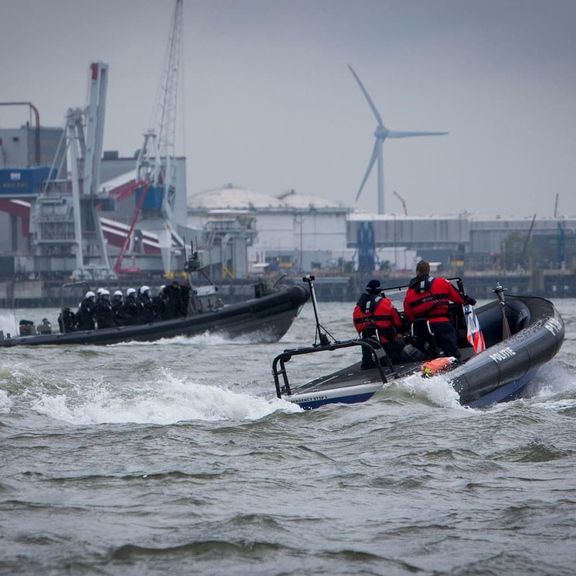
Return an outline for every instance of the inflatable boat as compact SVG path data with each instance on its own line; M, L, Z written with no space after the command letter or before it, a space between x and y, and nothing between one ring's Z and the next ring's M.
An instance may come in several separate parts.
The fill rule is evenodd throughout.
M394 382L417 373L424 378L443 372L458 394L461 404L472 407L482 407L519 397L539 369L556 355L564 340L564 322L552 302L543 298L530 296L504 296L504 289L499 285L495 288L496 299L474 310L471 306L450 305L450 318L458 333L458 345L461 355L460 359L440 357L428 360L407 358L399 364L393 364L376 340L361 338L339 341L329 337L319 322L313 284L309 278L316 321L316 338L312 346L286 350L274 358L272 368L277 397L290 401L305 409L311 409L333 403L353 403L367 401L376 393ZM347 348L357 348L359 357L360 347L367 348L374 359L375 368L361 369L361 361L294 387L290 383L286 363L297 356L334 353ZM385 289L386 294L407 289L407 286ZM482 341L481 350L476 351L474 346L479 336ZM449 279L462 289L461 279ZM476 334L470 334L471 320L476 329Z
M51 345L76 345L81 344L104 345L130 341L152 341L179 336L191 336L206 333L222 334L231 338L248 335L261 342L276 342L286 333L309 295L304 286L289 286L275 289L270 292L237 304L224 306L214 294L197 295L191 298L187 316L166 320L159 320L143 324L116 326L110 328L44 333L34 333L35 329L31 327L30 334L14 336L0 332L0 347Z

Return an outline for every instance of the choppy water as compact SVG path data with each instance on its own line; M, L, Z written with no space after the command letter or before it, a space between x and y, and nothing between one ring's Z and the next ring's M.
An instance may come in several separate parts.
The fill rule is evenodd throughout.
M443 379L413 379L385 391L368 403L306 412L274 397L270 368L272 358L283 349L312 342L314 330L310 303L285 338L278 344L256 345L209 336L144 344L86 347L0 350L0 574L144 574L285 575L290 574L573 575L576 554L576 300L558 300L568 336L560 353L538 376L528 398L484 410L460 408L452 390ZM351 337L350 304L321 304L321 321L339 338ZM48 311L26 311L23 316L41 319ZM321 370L332 366L332 358L318 361ZM304 376L308 371L294 363L293 372ZM0 322L5 329L12 319L5 313Z

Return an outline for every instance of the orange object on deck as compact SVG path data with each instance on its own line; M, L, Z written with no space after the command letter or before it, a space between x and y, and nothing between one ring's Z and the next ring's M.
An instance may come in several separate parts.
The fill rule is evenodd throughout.
M421 368L422 376L425 377L431 377L447 370L456 362L456 358L452 357L441 357L426 362L422 364Z

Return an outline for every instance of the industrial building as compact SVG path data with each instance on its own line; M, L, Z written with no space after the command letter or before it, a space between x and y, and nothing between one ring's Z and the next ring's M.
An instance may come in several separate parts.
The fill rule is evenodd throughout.
M357 270L411 270L419 257L441 263L445 270L528 269L535 266L544 269L574 269L576 265L576 217L494 218L469 214L421 217L393 214L378 215L354 212L349 208L321 198L290 191L278 195L264 194L230 184L186 197L186 159L174 158L174 195L170 226L187 246L190 242L205 249L204 256L216 277L242 278L265 271L305 272L315 270L350 272ZM77 268L73 248L65 258L39 253L35 242L32 209L48 178L64 129L26 125L16 129L0 129L0 272L4 275L68 275ZM137 157L121 157L116 151L104 151L101 158L97 210L108 255L112 263L116 262L136 213L140 197L134 191ZM157 227L165 227L152 197L142 204L133 233L133 249L125 255L124 267L161 274L163 267ZM174 243L174 254L183 251ZM367 254L368 263L360 266Z
M0 130L0 276L7 277L36 277L60 279L69 277L108 278L121 271L157 274L183 268L186 248L192 243L216 279L243 279L257 273L277 271L292 273L326 270L326 274L381 271L392 272L412 271L418 257L436 262L446 270L573 270L576 266L576 217L491 218L468 214L421 217L393 214L364 214L325 199L291 190L274 196L232 185L187 196L185 158L160 156L158 152L145 154L150 134L134 157L121 157L117 152L101 150L107 69L103 63L91 64L88 108L67 110L65 128L41 127L35 107L36 125ZM170 168L170 182L153 183L154 173Z
M191 195L188 199L188 226L194 228L230 230L227 237L232 238L232 229L236 229L239 242L245 244L250 271L270 271L301 272L322 268L335 268L345 262L353 262L354 249L348 248L346 232L346 218L351 209L318 197L300 194L292 190L276 196L248 190L232 184L220 188Z
M244 222L247 258L252 270L277 268L296 272L318 270L412 272L419 257L436 262L445 270L526 270L536 267L547 269L574 269L576 265L576 217L508 218L463 214L451 216L412 216L393 214L382 215L361 213L315 196L302 195L292 191L275 196L252 191L230 184L219 188L188 196L188 225L193 228L230 227L239 231Z
M68 108L63 129L41 127L38 109L28 102L8 102L1 105L28 105L34 112L36 125L0 131L0 212L1 236L0 274L5 276L85 279L100 280L114 277L122 272L160 273L182 268L185 260L185 241L181 233L193 239L193 231L186 230L186 213L185 164L183 159L168 155L169 147L158 142L162 127L146 132L142 148L131 158L120 158L116 152L103 152L102 148L108 77L108 66L100 61L89 66L88 105L84 108Z
M538 268L563 270L576 268L576 217L520 218L487 217L469 214L446 216L413 217L393 214L382 215L350 213L347 222L347 235L350 247L358 248L360 261L364 254L386 247L395 250L398 254L407 249L416 251L419 257L440 263L445 270L494 270L503 269L510 270ZM394 269L404 269L392 262Z
M0 171L0 274L27 277L38 276L60 278L68 276L77 268L75 249L69 240L67 248L58 255L43 254L39 252L35 236L39 224L34 222L34 206L47 181L58 143L63 137L63 129L41 127L40 132L40 147L43 165L30 164L30 148L35 148L35 140L29 136L34 130L26 126L16 130L0 130L0 156L4 164ZM134 190L136 157L120 157L116 151L104 151L100 166L102 182L97 211L112 269L126 239L132 221L137 210L138 196ZM134 245L125 258L125 265L135 269L162 274L163 268L159 242L155 227L158 223L154 216L153 196L144 202L134 232ZM172 224L175 230L187 238L196 239L195 231L186 230L186 196L185 187L186 175L184 158L174 158L175 172L174 188L179 191L174 196L174 212ZM56 213L52 206L53 218L61 226L66 225L71 231L68 235L74 239L72 210ZM183 254L175 265L180 267L183 263ZM89 260L85 265L90 268Z

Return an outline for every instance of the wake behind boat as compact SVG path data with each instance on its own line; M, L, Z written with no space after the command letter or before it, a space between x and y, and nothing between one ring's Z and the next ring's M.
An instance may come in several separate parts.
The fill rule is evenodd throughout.
M393 364L377 341L371 338L340 341L330 339L319 323L312 279L308 276L316 319L316 340L313 346L286 350L273 360L273 373L277 396L307 409L317 408L329 403L353 403L365 401L390 384L413 374L421 374L423 378L442 370L459 395L461 404L473 407L480 407L513 399L521 395L540 367L553 358L561 347L564 337L564 323L551 301L542 298L529 296L503 296L503 290L499 285L495 291L497 299L476 309L476 318L485 343L485 350L475 353L467 335L467 325L462 306L450 304L450 318L458 332L458 345L461 355L460 361L444 358L429 362L409 361ZM292 387L289 380L286 363L294 357L321 353L325 354L353 347L360 351L360 346L368 349L375 361L376 367L364 370L358 362L299 386ZM385 291L402 291L408 287L396 287Z

